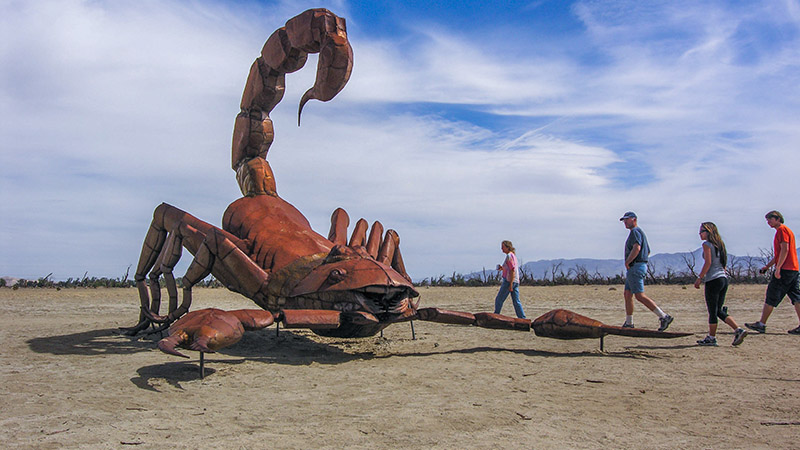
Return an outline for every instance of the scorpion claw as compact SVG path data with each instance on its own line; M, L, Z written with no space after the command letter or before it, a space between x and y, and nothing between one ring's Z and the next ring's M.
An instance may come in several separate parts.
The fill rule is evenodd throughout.
M665 332L605 325L601 322L564 309L557 309L548 312L537 318L532 323L532 327L537 336L559 339L573 339L600 338L609 334L635 337L658 338L674 338L688 336L692 333Z
M158 348L162 351L166 353L185 358L189 358L190 357L176 350L176 346L181 345L184 339L188 337L180 333L176 333L167 338L162 339L158 343Z
M158 346L163 352L177 356L188 357L175 349L178 346L206 353L211 353L221 348L234 344L240 340L245 330L252 330L264 328L272 324L274 319L269 311L255 310L226 311L210 308L190 312L186 314L169 328L170 336L159 341Z

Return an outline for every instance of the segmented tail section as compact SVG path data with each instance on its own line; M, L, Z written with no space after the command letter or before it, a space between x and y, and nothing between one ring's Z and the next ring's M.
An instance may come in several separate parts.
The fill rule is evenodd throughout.
M294 72L305 66L308 53L319 53L315 84L302 95L298 111L298 126L303 107L310 100L329 101L341 91L349 80L353 64L353 52L347 37L345 20L326 9L310 9L287 21L285 26L278 29L267 40L260 55L252 65L240 104L241 111L235 120L232 148L232 168L237 172L237 180L244 195L275 195L275 182L265 157L274 138L274 129L269 114L282 99L285 89L285 74Z

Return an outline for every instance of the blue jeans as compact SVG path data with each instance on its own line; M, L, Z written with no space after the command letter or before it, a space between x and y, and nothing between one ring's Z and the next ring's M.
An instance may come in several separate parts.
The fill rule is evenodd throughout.
M510 293L512 298L512 302L517 316L519 318L526 318L519 298L519 282L513 282L513 290L509 293L509 282L504 279L495 300L495 313L500 314L504 302Z

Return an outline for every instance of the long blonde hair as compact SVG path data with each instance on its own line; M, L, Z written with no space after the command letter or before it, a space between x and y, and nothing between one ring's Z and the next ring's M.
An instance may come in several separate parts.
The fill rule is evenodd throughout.
M507 240L503 240L501 244L502 245L509 249L509 250L511 253L515 253L515 249L511 241Z
M719 233L717 226L712 222L703 222L701 226L708 234L708 241L715 247L721 263L723 267L727 267L727 254L725 245Z

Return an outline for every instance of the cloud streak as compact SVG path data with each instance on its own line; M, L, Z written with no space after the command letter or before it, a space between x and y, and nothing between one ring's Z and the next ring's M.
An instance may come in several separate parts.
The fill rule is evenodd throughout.
M273 112L277 136L269 155L281 195L305 213L317 231L326 234L332 209L342 205L354 218L378 219L399 232L407 267L415 279L494 266L500 260L499 241L513 240L522 260L564 257L618 258L626 232L616 221L624 210L637 210L657 253L696 249L696 225L705 219L717 222L733 254L755 254L770 243L771 232L762 222L764 211L780 208L791 224L800 211L791 199L800 126L796 123L800 25L797 3L757 2L743 6L726 2L651 3L575 1L561 16L543 19L545 3L515 12L533 23L530 30L516 25L512 43L500 23L480 22L465 32L453 16L429 16L422 25L399 16L388 17L404 35L370 35L365 11L344 1L326 5L347 17L356 63L349 85L333 102L308 104L300 130L294 124L298 99L313 82L314 57L303 71L287 76L287 95ZM136 260L153 208L164 200L217 225L226 205L239 196L229 164L230 134L249 67L269 33L309 5L292 2L258 2L233 6L214 1L117 3L70 2L3 3L0 87L0 190L7 219L0 226L0 275L25 276L119 275ZM564 21L575 33L548 37L534 26L546 20Z

